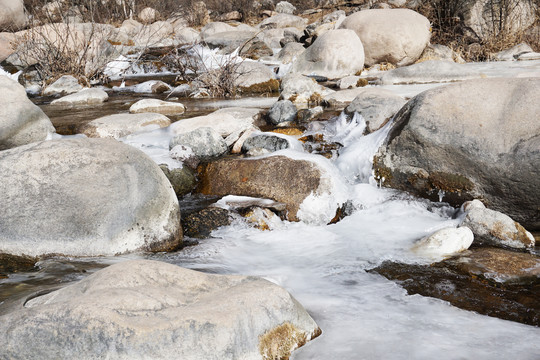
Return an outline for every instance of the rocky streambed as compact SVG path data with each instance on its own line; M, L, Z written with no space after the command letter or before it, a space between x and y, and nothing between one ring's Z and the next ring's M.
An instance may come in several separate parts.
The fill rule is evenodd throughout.
M533 359L540 357L538 292L540 263L537 248L540 151L538 120L540 86L538 61L464 64L424 57L430 35L429 20L410 10L365 11L346 17L340 13L310 30L321 31L285 61L287 43L276 56L242 62L237 85L244 94L261 91L267 96L206 100L210 90L199 83L172 84L172 76L135 80L125 76L133 64L121 57L107 64L106 73L117 79L107 87L84 88L75 78L65 77L39 90L46 96L28 99L24 87L5 76L0 76L3 99L0 127L0 318L1 356L8 358L67 358L82 357L224 359L430 358ZM257 29L210 23L196 35L221 50L196 45L202 62L223 59L238 38L251 38ZM292 40L306 20L289 14L277 14L258 25L268 44L285 38L285 26ZM361 29L381 16L396 29L377 30L400 46L387 49ZM27 81L27 92L36 86Z

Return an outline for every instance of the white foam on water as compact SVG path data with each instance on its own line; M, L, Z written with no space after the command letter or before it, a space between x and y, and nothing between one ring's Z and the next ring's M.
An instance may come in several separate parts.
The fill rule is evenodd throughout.
M261 276L286 288L303 304L322 329L322 335L294 353L292 359L338 359L342 360L371 359L540 359L540 328L489 317L456 308L443 301L417 295L409 296L403 288L379 275L365 272L386 260L427 264L433 261L413 252L412 248L418 240L441 229L456 227L461 220L452 218L454 209L444 205L432 206L429 201L416 199L394 190L379 188L370 176L371 172L367 165L387 128L370 135L357 137L344 150L336 162L342 165L339 171L332 162L319 156L285 150L273 154L285 154L293 158L319 161L333 179L338 198L346 197L355 211L336 224L328 225L309 221L294 223L284 221L272 231L263 231L252 228L240 221L214 231L211 239L203 240L200 245L169 256L166 260L183 266L205 271ZM314 216L323 207L314 200L309 205ZM346 129L349 135L355 128L343 121L337 128ZM355 157L363 165L354 164ZM329 200L320 197L321 203Z

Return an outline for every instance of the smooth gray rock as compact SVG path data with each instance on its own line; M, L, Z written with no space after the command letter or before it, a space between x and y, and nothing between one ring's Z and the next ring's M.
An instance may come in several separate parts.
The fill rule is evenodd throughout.
M277 56L277 59L281 62L285 64L291 63L296 58L302 53L306 50L305 49L303 45L299 43L295 42L285 44Z
M520 44L514 46L506 50L501 51L497 53L493 56L494 59L500 61L512 61L517 59L520 55L533 52L533 50L528 44L524 43L520 43Z
M540 78L501 78L472 80L448 85L425 91L409 101L398 113L385 145L374 158L375 173L382 178L385 185L405 190L437 201L439 192L444 192L444 200L458 206L467 200L482 199L489 208L506 214L529 230L540 230L540 214L537 209L540 196L540 123L537 118L540 111Z
M189 360L212 359L275 359L288 358L293 350L320 334L320 329L304 308L284 289L264 279L246 276L206 274L162 262L146 260L132 260L112 265L62 289L31 299L23 307L0 318L0 340L3 344L2 353L6 358L75 359L182 359Z
M201 127L210 127L217 131L221 136L226 137L237 132L242 132L254 126L258 121L261 109L255 108L249 108L232 107L220 109L207 115L200 116L181 120L171 124L170 129L174 135L192 131Z
M50 85L46 87L43 91L42 96L64 95L68 95L77 92L83 89L83 86L79 84L78 80L74 77L70 75L64 75Z
M284 138L276 136L265 134L259 134L261 135L256 135L249 138L243 143L242 150L244 152L248 152L253 149L264 149L270 152L274 152L280 150L289 148L289 142Z
M464 226L469 228L473 231L476 243L485 245L509 248L523 249L535 247L535 238L519 224L503 213L486 208L481 201L475 200L464 203L462 208L466 215L460 226Z
M362 115L366 122L366 131L370 133L377 130L387 123L406 103L406 100L400 96L388 90L377 88L367 88L353 100L345 110L347 114L351 115L355 113Z
M223 22L211 22L202 27L200 33L199 32L200 39L205 41L207 38L215 34L220 33L232 31L235 31L236 28L230 25Z
M298 56L294 62L291 71L306 75L315 75L322 76L333 79L355 74L363 69L364 65L364 49L362 43L356 33L352 30L342 29L336 30L329 30L317 38L314 43Z
M52 101L51 104L54 105L75 106L80 105L91 105L100 104L108 100L108 94L104 91L100 89L94 88L86 88L79 91Z
M80 128L79 131L89 137L96 138L111 138L118 139L137 132L148 131L169 126L171 123L170 119L166 116L162 114L147 112L149 113L126 114L115 114L102 117L91 121Z
M424 50L421 57L418 62L429 60L440 60L451 61L459 63L465 63L465 61L462 57L449 47L444 45L438 44L429 44Z
M281 13L282 14L277 14L266 19L261 22L258 26L261 29L270 28L282 28L295 27L301 30L303 30L307 24L308 20L304 18L297 16L289 14L285 14Z
M27 23L28 19L25 12L24 4L24 0L0 0L0 31L14 31L24 27Z
M335 92L318 84L314 79L295 73L290 73L283 77L280 87L281 98L285 100L289 100L295 103L302 103L317 102L318 99L322 100L322 98Z
M199 32L193 28L187 27L176 31L174 37L176 41L180 44L192 44L199 40Z
M462 64L458 64L451 61L429 60L407 66L398 68L385 72L377 82L382 85L424 83L461 81L471 79L481 78L482 74L469 68Z
M129 109L129 113L144 113L148 112L157 113L165 115L177 115L181 114L185 111L185 107L182 103L168 101L164 101L157 99L141 99L133 104Z
M290 3L286 1L281 1L277 3L275 7L275 11L278 13L289 14L294 14L295 10L296 12L296 7Z
M171 150L177 145L184 145L190 147L196 156L205 160L221 156L228 151L228 147L222 136L215 130L209 127L201 127L192 131L180 134L171 139L169 146Z
M262 89L267 88L268 92L272 92L272 89L276 91L279 85L274 72L267 66L258 62L242 62L236 69L237 74L236 85L244 91L250 92L250 90L258 90L257 87ZM255 92L264 92L262 91L252 91Z
M256 35L256 33L251 31L247 31L229 30L231 31L219 32L211 35L207 35L204 40L209 47L214 48L229 48L233 50L241 46Z
M40 256L46 254L62 254L68 256L93 256L112 255L138 250L149 250L162 251L177 248L181 243L180 213L177 199L172 188L164 174L152 160L139 150L114 140L77 138L79 139L45 141L0 152L0 193L2 208L0 215L0 252L18 255Z
M401 66L412 64L419 58L430 40L430 21L425 17L409 9L374 9L360 11L348 16L341 24L340 28L354 30L361 40L364 47L366 65L371 66L378 63L386 62Z
M5 76L0 75L0 90L3 94L0 98L0 150L4 150L38 141L44 140L56 131L51 122L45 113L28 99L25 89L17 82Z
M268 118L271 124L276 125L285 122L290 122L295 120L298 111L295 105L291 101L287 100L280 100L274 104L271 108L268 113Z

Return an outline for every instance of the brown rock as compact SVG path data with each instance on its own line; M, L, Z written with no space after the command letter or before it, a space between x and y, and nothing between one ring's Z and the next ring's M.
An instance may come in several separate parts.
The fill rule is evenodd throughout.
M302 160L295 160L282 156L273 156L259 159L224 159L210 163L203 167L199 174L200 181L199 190L202 194L213 195L235 195L268 198L286 204L288 221L298 221L297 213L301 204L305 198L318 189L320 182L321 173L312 163Z
M469 251L463 255L453 260L457 266L459 270L472 276L480 276L488 278L494 278L500 281L521 282L525 282L540 277L540 258L531 254L511 251L498 248L478 248L473 251Z
M193 213L189 215L184 219L182 219L182 225L185 236L203 239L209 237L212 231L220 227L229 225L231 222L231 211L217 207L209 207Z
M18 256L4 253L0 253L0 279L6 277L7 277L7 273L19 272L20 271L26 272L27 271L31 271L35 269L35 263L39 260L35 257L23 256Z
M523 254L497 249L476 249L463 256L457 257L430 265L404 264L387 261L376 268L368 271L378 273L389 279L393 280L406 289L409 294L417 294L441 299L447 301L456 307L486 315L536 326L540 326L540 280L539 276L520 277L522 282L509 281L503 282L496 281L487 275L495 271L503 271L507 274L522 274L531 259L524 259Z

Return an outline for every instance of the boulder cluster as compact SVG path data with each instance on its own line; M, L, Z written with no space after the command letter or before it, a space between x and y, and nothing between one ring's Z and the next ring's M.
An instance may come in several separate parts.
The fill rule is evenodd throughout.
M167 252L182 249L185 234L189 239L209 236L211 229L231 223L230 216L243 217L245 222L266 231L279 221L300 221L317 226L335 223L352 211L347 195L353 179L362 179L361 171L345 177L350 159L336 166L334 162L367 135L383 134L375 155L355 154L357 167L367 155L368 172L379 186L389 187L435 202L445 201L455 208L456 227L441 229L419 240L412 249L422 258L439 259L474 248L493 248L499 260L503 252L524 254L536 245L531 231L540 231L540 122L540 77L501 78L466 67L450 48L430 43L430 20L397 0L376 8L320 12L315 20L282 0L257 25L240 23L241 13L220 14L212 20L203 3L196 6L204 27L188 27L189 20L176 15L168 19L149 7L117 26L76 21L41 24L29 28L22 1L0 1L0 30L0 58L5 70L0 80L0 255L37 259L49 256L85 257L112 256L134 252ZM283 359L322 332L313 319L285 289L257 277L209 275L157 261L137 260L112 265L70 285L0 311L0 341L8 358L79 358L121 358L246 359ZM73 50L86 47L83 72L43 79L38 58L31 56L26 41L37 33L47 40L34 46L62 44ZM128 110L82 121L69 136L58 134L52 121L26 94L43 97L50 108L82 112L99 107L120 93L140 97L130 102ZM275 94L266 105L225 107L212 112L193 114L181 99L240 94ZM225 204L185 213L178 201L189 193L222 199ZM138 77L142 73L176 70L180 67L190 76L177 83ZM499 60L534 59L534 51L521 47L497 54ZM425 85L449 83L405 96L394 89L406 84ZM62 17L54 6L59 1L46 4L49 15ZM325 109L342 115L329 122ZM482 21L474 31L484 37ZM535 255L527 254L526 264L534 263ZM60 34L72 34L67 44ZM476 259L473 249L463 255ZM473 5L470 17L480 16ZM106 81L94 80L98 72ZM526 276L539 276L524 269Z

